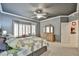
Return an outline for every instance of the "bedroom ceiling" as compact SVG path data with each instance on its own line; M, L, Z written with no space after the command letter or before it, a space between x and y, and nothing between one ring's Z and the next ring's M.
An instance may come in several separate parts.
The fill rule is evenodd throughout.
M76 11L77 4L76 3L2 3L2 9L3 9L3 11L15 14L17 15L24 16L24 17L32 18L36 20L40 20L40 21L45 19L38 19L36 17L34 17L35 15L34 15L34 11L39 8L43 10L43 12L45 12L48 13L47 18L50 18L51 17L59 16L59 15L68 15ZM34 17L34 18L33 17Z

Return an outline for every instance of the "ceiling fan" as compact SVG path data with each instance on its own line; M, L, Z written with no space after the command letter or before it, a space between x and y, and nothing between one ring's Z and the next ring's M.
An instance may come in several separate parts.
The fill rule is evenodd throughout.
M37 9L34 11L33 10L34 16L31 18L43 19L47 18L48 13L43 11L43 10L39 8Z
M51 4L47 4L43 3L44 4L40 3L36 3L38 4L30 4L30 5L32 8L32 10L31 10L33 14L31 18L36 19L34 18L39 19L45 19L49 17L51 13L50 13L49 9L50 9L52 5Z

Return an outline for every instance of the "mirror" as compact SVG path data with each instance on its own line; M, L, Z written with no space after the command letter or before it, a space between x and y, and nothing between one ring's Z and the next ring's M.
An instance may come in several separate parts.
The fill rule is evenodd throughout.
M50 27L47 26L46 29L46 33L49 33L50 31Z
M54 33L54 26L50 24L51 25L46 25L45 28L45 32L48 33Z

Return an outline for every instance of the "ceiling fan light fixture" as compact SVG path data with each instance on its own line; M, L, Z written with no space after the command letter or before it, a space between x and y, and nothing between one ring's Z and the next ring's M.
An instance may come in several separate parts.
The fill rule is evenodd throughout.
M46 18L47 18L47 13L45 11L44 13L42 9L36 9L34 12L35 15L37 19Z
M43 18L47 18L45 16L41 14L37 14L37 17L38 19Z
M39 9L38 8L35 12L39 14L43 12L43 10Z
M43 16L39 14L37 14L37 18L42 18Z

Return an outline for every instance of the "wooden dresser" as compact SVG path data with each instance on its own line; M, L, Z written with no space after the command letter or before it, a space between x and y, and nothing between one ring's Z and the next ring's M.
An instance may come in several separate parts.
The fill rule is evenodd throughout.
M41 33L41 37L47 40L47 41L54 42L55 40L55 35L52 33Z
M55 35L52 33L46 33L47 36L46 37L48 41L54 42L55 40Z
M54 26L50 24L48 26L47 24L44 28L46 29L42 32L44 33L41 33L41 37L46 39L48 41L54 42L55 40L54 30Z

